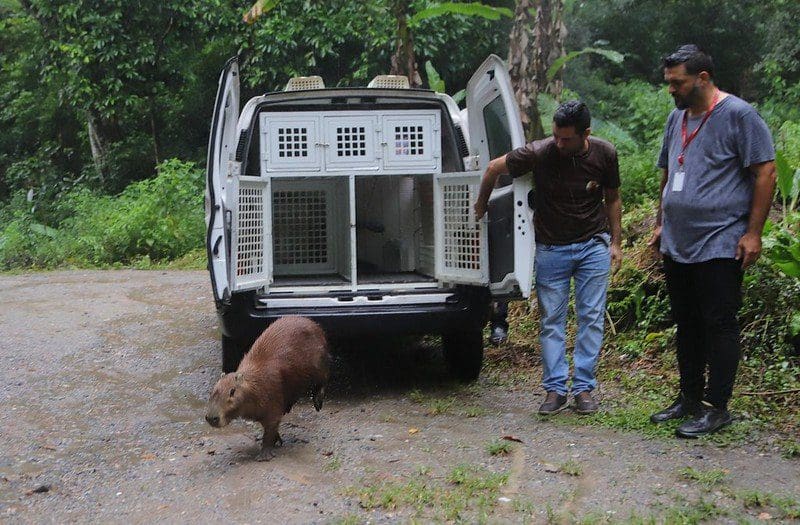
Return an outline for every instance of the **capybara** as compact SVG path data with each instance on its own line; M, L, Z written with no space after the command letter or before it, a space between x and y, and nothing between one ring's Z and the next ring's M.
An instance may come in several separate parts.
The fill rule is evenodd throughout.
M278 432L278 426L283 415L288 412L300 397L310 394L317 412L321 409L329 373L330 358L326 338L320 326L308 318L297 316L286 316L275 321L262 333L242 360L236 372L223 375L213 389L208 404L206 419L211 426L219 428L228 425L235 417L260 422L264 430L259 460L268 460L274 457L272 447L283 442Z

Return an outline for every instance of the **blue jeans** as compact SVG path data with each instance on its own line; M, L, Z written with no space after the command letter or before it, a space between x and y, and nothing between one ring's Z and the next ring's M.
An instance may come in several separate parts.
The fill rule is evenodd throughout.
M548 245L537 243L535 259L535 283L540 315L540 342L542 351L543 371L542 387L549 392L553 391L566 396L569 367L566 357L565 331L571 281L575 282L575 304L578 328L574 348L574 372L572 380L572 394L593 390L596 386L595 371L603 337L606 294L610 265L609 235L603 232L584 242L565 245Z

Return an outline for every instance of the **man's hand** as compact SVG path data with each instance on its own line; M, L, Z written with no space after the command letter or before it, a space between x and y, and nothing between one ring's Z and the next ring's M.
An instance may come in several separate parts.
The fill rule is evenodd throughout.
M474 209L476 220L480 220L486 212L488 203L479 196L474 205Z
M753 233L745 233L740 239L738 243L736 257L737 260L741 260L743 270L752 265L758 258L762 249L762 243L760 235Z
M611 260L612 274L616 273L620 270L623 258L623 254L622 249L620 243L612 243L610 247Z
M661 238L662 226L656 226L654 230L650 240L648 241L648 245L654 250L657 255L660 255L660 244Z

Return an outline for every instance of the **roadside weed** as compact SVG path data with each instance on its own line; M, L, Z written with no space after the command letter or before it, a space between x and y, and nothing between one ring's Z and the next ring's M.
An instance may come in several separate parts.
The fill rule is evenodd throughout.
M692 467L684 467L679 473L683 479L694 481L707 488L717 485L723 482L727 476L728 472L724 470L720 469L698 470Z
M502 455L507 455L514 449L513 444L509 441L501 439L496 439L491 441L485 445L485 449L489 454L493 456Z

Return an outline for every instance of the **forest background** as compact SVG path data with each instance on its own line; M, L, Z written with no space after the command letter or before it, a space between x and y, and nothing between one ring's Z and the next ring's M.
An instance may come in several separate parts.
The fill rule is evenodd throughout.
M205 262L203 206L204 166L211 114L220 71L227 58L238 53L242 70L243 100L266 91L281 90L290 76L320 74L327 85L364 85L377 74L404 72L425 86L453 94L464 88L470 75L490 52L509 60L530 138L549 132L552 111L559 100L582 98L593 112L593 133L614 142L620 154L626 262L611 284L608 308L607 377L628 387L620 406L645 393L638 416L596 418L598 423L628 428L670 395L675 383L673 356L674 338L664 286L657 262L644 246L653 224L659 177L655 164L666 117L674 105L662 82L661 58L682 43L698 43L715 57L718 86L753 103L770 126L778 151L779 189L765 234L763 258L745 275L745 298L741 316L744 357L736 404L746 432L768 426L796 436L800 425L800 307L800 51L800 3L794 0L497 0L477 4L400 0L258 1L256 17L252 2L212 0L0 0L0 270L136 266L141 267L204 268ZM522 306L513 311L512 341L529 348L536 329L535 313ZM800 445L794 438L783 445L786 455L800 456Z

